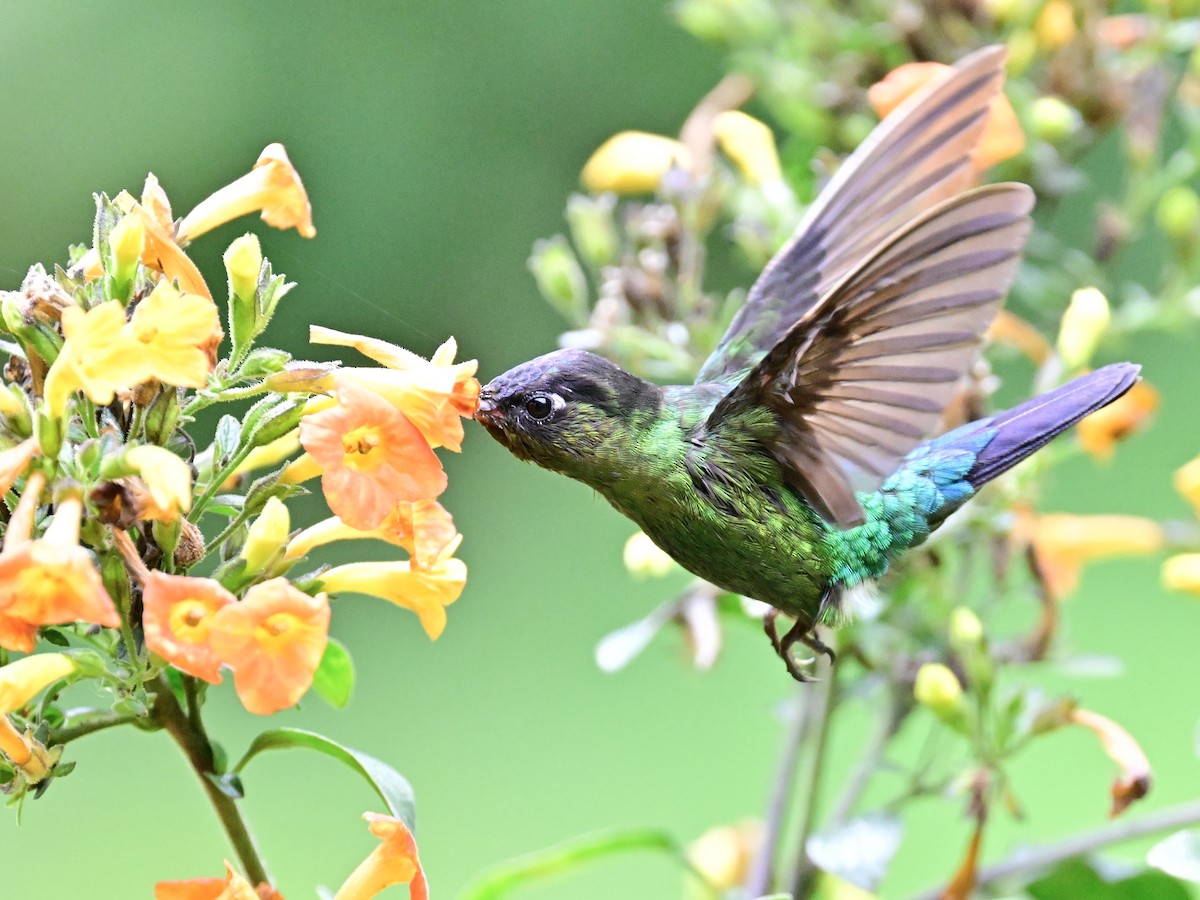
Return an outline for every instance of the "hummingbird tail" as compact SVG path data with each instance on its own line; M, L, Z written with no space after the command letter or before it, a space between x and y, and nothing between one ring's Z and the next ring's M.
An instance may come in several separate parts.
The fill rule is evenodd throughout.
M960 444L954 436L961 436L968 445L979 432L994 430L995 435L979 452L965 478L975 489L1005 472L1086 416L1116 400L1132 387L1139 377L1140 366L1129 363L1118 363L1106 366L979 423L972 423L940 437L935 443L949 448Z

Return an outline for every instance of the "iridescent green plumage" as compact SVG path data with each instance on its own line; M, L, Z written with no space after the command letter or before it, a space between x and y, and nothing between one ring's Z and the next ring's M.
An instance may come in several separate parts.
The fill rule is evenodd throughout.
M1014 275L1028 228L1033 193L1022 184L969 187L975 173L969 159L1001 81L1002 50L982 50L902 106L849 159L810 208L794 237L768 266L694 385L659 388L583 350L560 350L510 370L484 387L478 420L515 455L584 482L597 490L686 568L723 588L764 601L797 619L787 641L774 643L795 676L803 676L786 651L794 639L822 649L810 629L837 618L847 589L885 573L889 559L920 542L984 482L1016 463L1088 412L1116 398L1136 380L1135 366L1112 366L1004 413L923 443L937 425Z

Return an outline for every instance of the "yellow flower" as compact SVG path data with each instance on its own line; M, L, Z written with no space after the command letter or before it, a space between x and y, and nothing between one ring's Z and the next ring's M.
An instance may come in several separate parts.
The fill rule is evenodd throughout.
M1200 516L1200 455L1175 471L1173 482L1176 490L1190 502Z
M920 704L929 708L944 720L950 721L961 716L964 708L962 686L954 672L942 663L925 663L918 670L914 685L914 697Z
M1121 725L1106 717L1084 709L1075 708L1067 715L1068 721L1089 729L1098 737L1105 752L1122 770L1110 789L1113 801L1109 816L1115 818L1137 800L1145 796L1150 787L1152 772L1147 757L1135 739Z
M977 144L971 154L973 167L980 172L1001 161L1016 155L1024 148L1025 138L1016 114L1006 96L1000 93L990 102L987 122ZM885 78L870 87L867 95L869 104L881 118L886 117L912 95L950 71L950 66L934 62L914 62L904 64L891 71Z
M151 377L171 385L197 388L204 387L215 362L215 350L222 337L217 309L211 299L195 294L181 293L168 283L160 281L151 294L139 303L129 324L129 335L143 364L144 375L139 381Z
M762 823L751 821L734 826L727 825L710 828L687 847L687 858L694 868L714 887L724 892L744 885L748 876L750 863L757 853L762 840Z
M1034 32L1039 43L1046 49L1056 49L1070 43L1076 35L1076 28L1072 3L1068 0L1048 0L1043 7L1034 25Z
M54 417L60 417L65 410L69 395L79 389L97 404L104 405L111 403L117 390L126 388L144 379L144 362L125 328L125 309L117 302L103 302L87 311L73 305L63 310L62 323L65 341L60 353L47 374L44 389L48 412Z
M249 527L246 540L239 554L246 564L246 571L250 573L262 572L286 543L290 532L290 516L286 505L276 497L270 497L259 515Z
M387 368L383 369L352 367L337 369L314 383L325 390L333 390L336 383L348 382L364 388L382 397L402 412L421 432L432 447L444 446L456 452L460 452L463 433L461 418L471 417L477 408L480 385L475 377L477 360L454 362L458 347L452 337L443 343L428 361L406 349L381 340L341 332L319 326L310 326L310 341L319 344L351 346Z
M1080 442L1086 452L1098 459L1109 459L1113 454L1116 443L1148 423L1159 404L1159 393L1145 380L1140 380L1126 393L1110 404L1087 416L1076 426Z
M1165 588L1172 591L1184 591L1200 595L1200 553L1188 553L1172 556L1164 563L1162 571L1162 580Z
M174 522L182 514L191 510L192 494L191 469L187 463L165 448L153 445L139 445L126 451L125 460L137 471L148 490L152 503L146 504L139 518L167 522Z
M1111 319L1108 302L1104 294L1096 288L1090 287L1074 291L1068 307L1063 316L1057 341L1058 353L1068 368L1075 369L1088 364Z
M155 176L151 173L146 180L141 204L124 190L114 198L114 204L129 216L137 216L141 220L144 231L144 241L141 262L146 266L164 274L168 281L177 281L184 291L211 299L211 294L197 266L181 248L173 235L173 225L169 203Z
M660 577L669 574L676 565L673 559L656 545L644 532L638 531L629 538L624 546L623 559L626 569L632 574L645 577Z
M273 142L264 149L250 172L215 192L200 203L181 221L176 235L179 242L189 241L231 220L261 210L262 218L267 224L280 229L296 228L307 239L315 236L309 199L298 174L292 165L282 144Z
M413 610L431 639L438 639L447 622L445 608L459 597L465 585L467 569L461 560L449 557L457 547L457 540L443 551L443 557L429 568L415 567L408 561L396 561L352 563L332 568L320 576L323 589L333 594L358 593L380 597L400 606Z
M586 163L581 174L582 183L591 191L597 193L611 191L620 194L638 194L656 192L663 177L673 168L690 169L692 162L687 148L678 141L662 136L638 131L625 131L611 137L596 150Z
M1127 555L1144 555L1160 551L1166 542L1163 529L1157 522L1136 516L1118 515L1091 515L1049 514L1039 516L1027 527L1037 561L1048 588L1055 597L1062 597L1074 590L1078 583L1082 566L1091 561Z
M369 824L369 830L382 841L345 881L333 900L369 900L391 885L408 883L410 900L428 900L428 886L419 858L416 842L407 826L400 819L373 813L365 813L363 817Z
M30 736L20 734L8 718L8 714L20 710L48 685L75 672L77 667L73 659L63 653L45 653L20 659L0 668L0 750L15 765L24 769L28 783L36 783L43 778L56 758L38 758L46 756L46 750Z
M718 114L713 121L713 132L719 146L734 163L750 183L759 184L781 180L782 174L773 134L767 125L746 113L736 110L728 110Z
M256 296L259 276L261 270L263 257L259 241L256 235L247 233L233 241L222 256L228 276L231 293L242 300L251 300Z

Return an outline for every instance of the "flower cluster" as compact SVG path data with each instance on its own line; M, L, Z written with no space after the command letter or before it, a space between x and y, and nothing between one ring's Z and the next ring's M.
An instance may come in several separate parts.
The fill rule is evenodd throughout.
M464 563L454 555L462 539L438 498L448 482L435 448L461 450L464 417L473 415L479 392L474 361L456 362L452 338L427 359L382 340L314 327L313 342L355 348L379 366L294 362L286 352L254 345L292 285L274 272L254 234L237 238L224 254L228 289L225 318L187 248L191 241L234 218L257 211L268 224L315 236L307 193L281 144L265 148L253 168L176 221L165 191L152 174L140 194L98 195L93 246L74 248L67 267L32 269L20 290L0 295L8 358L0 393L0 491L14 496L0 551L0 788L14 799L40 792L72 766L59 761L66 743L101 727L125 723L169 731L207 785L226 780L214 799L249 879L265 882L263 864L234 824L240 779L208 740L201 718L206 686L220 683L227 669L245 709L264 716L293 706L312 688L335 705L345 704L354 677L347 650L330 638L331 595L372 594L414 611L431 639L439 635L467 577ZM367 817L383 844L337 896L365 899L392 883L411 883L414 898L426 890L410 828L411 796L389 796L404 780L396 776L375 788L400 815ZM376 539L407 550L406 559L297 570L324 544L352 539ZM317 474L333 516L293 532L287 501ZM160 886L159 896L256 896L247 879L231 869L225 881L182 887ZM93 680L113 697L111 707L62 708L58 695L81 680ZM237 404L206 441L192 427L201 409ZM65 650L36 655L39 639ZM277 896L265 883L257 896Z

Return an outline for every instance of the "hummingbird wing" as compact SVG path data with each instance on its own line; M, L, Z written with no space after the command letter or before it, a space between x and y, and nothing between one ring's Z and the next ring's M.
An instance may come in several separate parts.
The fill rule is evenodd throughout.
M969 187L975 174L969 157L984 127L989 103L999 93L1003 80L1004 48L992 45L963 58L954 69L919 91L883 120L843 164L810 207L793 236L766 266L716 349L700 369L697 384L723 380L745 373L792 328L804 313L889 236L932 207Z
M853 473L867 476L860 489L874 490L908 452L935 430L960 378L974 359L980 342L1014 276L1028 231L1034 193L1023 184L998 184L973 189L942 203L890 238L804 314L754 368L714 409L704 427L713 431L748 407L765 406L774 412L781 430L769 449L782 465L786 478L826 519L846 528L864 521L849 477Z

